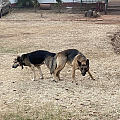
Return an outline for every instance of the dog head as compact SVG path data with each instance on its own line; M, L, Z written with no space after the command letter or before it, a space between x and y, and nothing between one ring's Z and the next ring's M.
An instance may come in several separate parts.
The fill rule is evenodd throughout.
M22 57L18 56L16 56L18 57L14 59L13 63L12 68L18 68L16 67L21 66L23 70L23 66L22 61L23 63Z
M83 61L82 62L78 61L78 65L82 75L85 76L86 72L88 72L89 68L89 59Z

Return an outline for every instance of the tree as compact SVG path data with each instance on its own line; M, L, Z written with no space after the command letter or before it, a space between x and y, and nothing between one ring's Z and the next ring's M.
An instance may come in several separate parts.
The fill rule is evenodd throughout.
M37 0L32 0L32 2L34 7L35 13L37 10L37 6L38 8L39 4Z
M56 0L58 8L59 14L61 12L62 0Z

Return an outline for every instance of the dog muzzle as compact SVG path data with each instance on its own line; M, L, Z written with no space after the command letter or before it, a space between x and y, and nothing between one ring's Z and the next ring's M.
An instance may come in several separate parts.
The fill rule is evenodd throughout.
M17 68L19 65L20 64L15 64L11 67L13 68Z
M81 73L83 77L84 76L85 76L86 73Z

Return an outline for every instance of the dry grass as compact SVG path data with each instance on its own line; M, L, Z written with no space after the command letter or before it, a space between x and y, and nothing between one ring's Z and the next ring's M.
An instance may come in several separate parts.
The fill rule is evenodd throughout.
M114 50L116 54L120 54L120 32L116 32L112 37L111 39L111 43L113 46Z
M28 111L21 110L20 111L18 107L18 111L15 113L9 113L2 115L1 119L2 118L6 120L61 120L65 119L63 120L67 119L65 120L76 118L76 119L79 117L75 116L74 115L74 114L64 110L60 108L56 108L52 103L47 103L47 104L41 107L36 110L37 109L34 109L28 113L26 112Z
M61 120L65 119L76 120L118 120L120 115L120 109L119 92L120 84L119 80L120 76L120 56L115 54L112 47L110 38L108 37L108 33L112 33L117 32L119 28L119 24L95 24L94 22L84 21L75 21L70 19L81 17L78 14L67 14L45 13L43 18L40 17L39 13L34 13L30 11L21 11L19 12L14 12L8 15L3 17L0 22L0 88L0 110L1 120L15 119L16 120L45 120L49 119L54 120ZM79 84L78 86L71 82L71 68L68 66L65 67L61 73L61 81L57 83L53 82L53 78L49 73L49 71L45 65L42 66L42 70L44 75L45 80L40 80L38 75L38 81L31 81L32 72L26 67L22 71L21 68L16 69L12 69L13 60L17 55L39 49L43 49L48 50L52 52L58 52L68 48L75 48L79 50L84 54L90 59L90 69L92 73L96 80L94 81L91 80L88 75L83 78L78 70L76 74L76 78Z

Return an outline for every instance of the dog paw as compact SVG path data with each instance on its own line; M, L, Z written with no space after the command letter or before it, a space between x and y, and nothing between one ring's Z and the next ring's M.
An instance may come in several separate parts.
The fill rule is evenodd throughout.
M32 81L36 81L37 80L33 78Z
M58 81L56 80L54 80L52 81L58 83Z
M40 77L40 79L44 79L44 77Z

